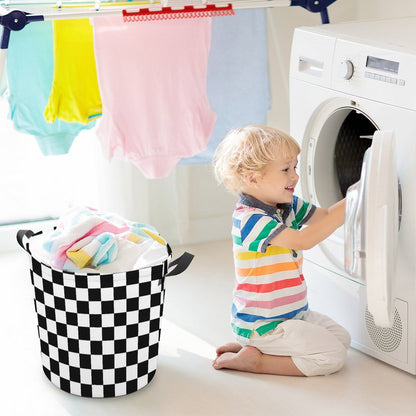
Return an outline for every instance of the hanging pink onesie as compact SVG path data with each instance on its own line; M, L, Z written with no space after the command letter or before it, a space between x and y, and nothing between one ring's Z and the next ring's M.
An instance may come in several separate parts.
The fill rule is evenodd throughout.
M94 18L94 34L95 50L98 78L103 107L103 115L97 134L108 157L119 154L137 166L148 179L167 176L181 158L196 154L206 148L216 117L210 107L206 92L207 65L211 36L211 18L203 18L124 23L121 16Z

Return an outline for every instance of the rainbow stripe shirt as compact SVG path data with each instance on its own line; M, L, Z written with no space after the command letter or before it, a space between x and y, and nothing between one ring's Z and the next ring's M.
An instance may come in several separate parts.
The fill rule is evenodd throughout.
M302 252L283 247L269 245L270 240L286 228L300 229L312 216L317 207L302 200L295 195L291 204L280 204L276 207L267 205L248 195L242 195L233 214L233 226L232 230L234 258L236 277L233 299L231 324L234 334L249 338L254 331L262 335L272 330L284 320L298 318L308 309L307 292L306 284L302 272Z

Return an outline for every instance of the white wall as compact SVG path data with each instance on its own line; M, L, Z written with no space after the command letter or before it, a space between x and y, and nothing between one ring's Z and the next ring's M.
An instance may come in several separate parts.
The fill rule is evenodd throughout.
M215 183L211 166L207 165L193 166L178 166L169 177L151 181L144 179L137 169L121 161L114 161L104 167L107 176L104 195L110 194L112 198L103 196L102 209L108 209L119 213L129 219L152 224L173 244L182 244L230 238L231 214L237 199ZM268 124L289 131L289 100L288 81L290 49L293 31L296 26L316 25L321 23L319 14L313 14L299 7L269 9L268 14L270 73L272 96L272 106L268 116ZM416 6L414 0L397 0L393 2L389 0L339 0L329 7L329 18L332 23L346 21L416 14Z
M360 19L381 18L392 18L397 17L412 16L416 15L416 2L413 0L364 0L360 1L356 1L357 5L357 12Z

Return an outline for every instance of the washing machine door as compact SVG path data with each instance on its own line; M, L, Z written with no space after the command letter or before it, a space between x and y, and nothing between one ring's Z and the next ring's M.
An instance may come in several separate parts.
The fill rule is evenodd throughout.
M389 131L375 131L371 146L365 153L360 180L348 189L346 199L345 246L345 267L347 272L354 276L359 277L366 282L368 310L373 316L376 325L383 327L390 327L393 323L393 284L395 274L399 224L399 202L398 179L395 152L394 134Z

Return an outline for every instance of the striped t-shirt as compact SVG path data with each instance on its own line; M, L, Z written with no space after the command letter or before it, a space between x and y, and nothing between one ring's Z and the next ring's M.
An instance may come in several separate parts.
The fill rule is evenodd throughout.
M269 245L270 240L287 227L299 229L312 215L317 208L294 195L292 204L282 204L275 207L267 205L248 195L242 195L233 214L233 226L232 233L236 280L233 299L232 312L232 329L238 335L249 338L254 330L261 335L273 329L283 320L295 318L300 312L307 310L308 306L306 285L302 273L302 252L283 247Z

